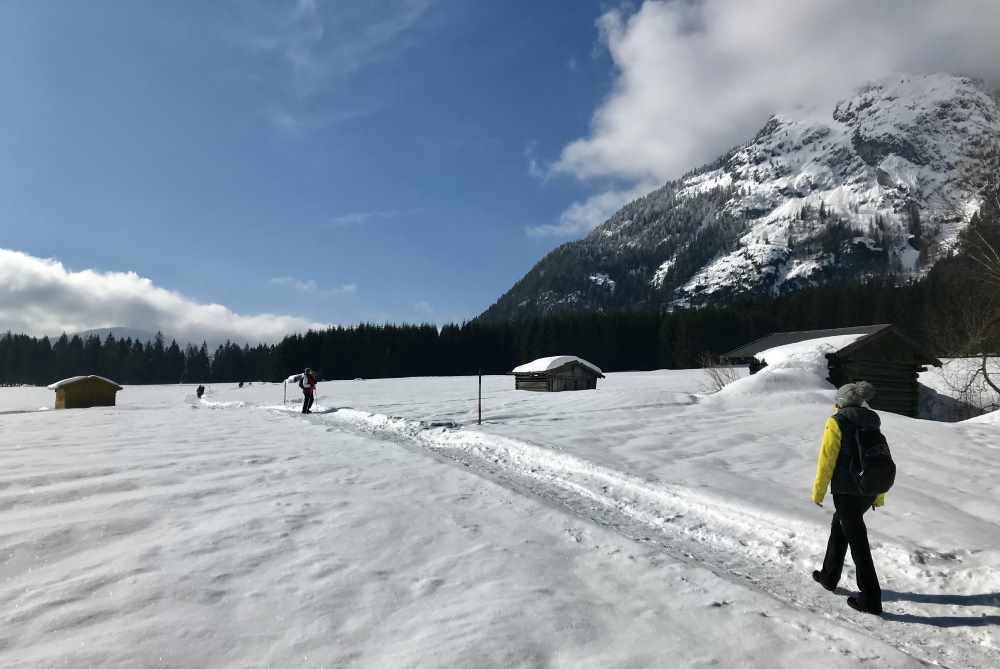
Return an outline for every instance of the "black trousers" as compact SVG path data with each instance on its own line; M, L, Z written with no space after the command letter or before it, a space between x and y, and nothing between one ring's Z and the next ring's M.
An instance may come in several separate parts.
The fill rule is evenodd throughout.
M304 396L302 409L302 413L309 413L313 404L314 398L314 391L307 391L303 390Z
M881 592L872 557L863 515L873 504L875 497L845 494L833 494L835 510L832 522L830 535L821 574L824 585L834 589L841 578L846 553L849 546L857 575L857 585L860 592L860 602L867 609L881 611Z

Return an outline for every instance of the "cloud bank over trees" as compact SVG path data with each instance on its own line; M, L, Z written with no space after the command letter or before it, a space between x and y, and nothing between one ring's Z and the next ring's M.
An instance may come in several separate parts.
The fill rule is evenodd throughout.
M326 327L322 324L291 316L270 314L240 315L219 304L201 304L180 294L154 285L152 281L133 272L71 271L55 260L38 258L16 251L0 249L0 323L4 329L17 333L52 336L103 327L122 326L154 332L159 330L181 341L199 342L203 340L218 342L228 339L239 342L275 341L287 334Z

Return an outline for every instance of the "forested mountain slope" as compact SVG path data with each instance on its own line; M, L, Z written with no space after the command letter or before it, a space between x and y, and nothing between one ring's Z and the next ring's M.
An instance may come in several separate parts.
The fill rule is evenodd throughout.
M980 201L975 176L983 171L984 157L996 148L1000 134L1000 106L980 81L939 74L892 77L863 87L831 109L774 114L754 138L715 161L627 205L583 239L554 249L481 316L485 319L514 319L560 312L660 308L724 303L743 295L776 295L806 287L883 274L920 275L949 253Z

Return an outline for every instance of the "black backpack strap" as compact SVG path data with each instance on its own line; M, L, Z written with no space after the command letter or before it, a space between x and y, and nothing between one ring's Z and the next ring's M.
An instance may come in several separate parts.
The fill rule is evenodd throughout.
M853 434L853 439L857 454L856 462L858 467L862 467L863 459L863 454L861 447L860 433L863 428L839 411L832 417L836 420L841 431L841 446L843 449L843 436L845 432L845 423L849 427Z
M856 428L854 434L854 438L857 451L857 461L859 470L862 471L864 470L864 463L863 454L861 446L861 428Z
M839 411L833 415L834 420L838 423L842 436L846 430L845 427L852 430L856 431L859 429L858 425L851 420L845 415Z

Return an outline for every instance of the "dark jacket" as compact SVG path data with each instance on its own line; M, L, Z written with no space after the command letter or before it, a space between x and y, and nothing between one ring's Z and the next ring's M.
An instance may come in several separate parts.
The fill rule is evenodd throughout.
M880 428L880 417L872 410L860 407L847 407L841 409L827 420L822 440L812 494L813 501L818 504L822 503L829 485L834 494L842 494L857 495L861 494L850 472L851 456L855 449L855 431L860 428ZM885 495L878 495L875 506L884 505Z
M857 484L850 471L851 458L856 457L856 439L855 434L859 428L880 428L880 418L876 412L863 407L846 407L839 410L833 417L840 429L842 446L839 452L831 483L831 491L835 494L860 494Z

